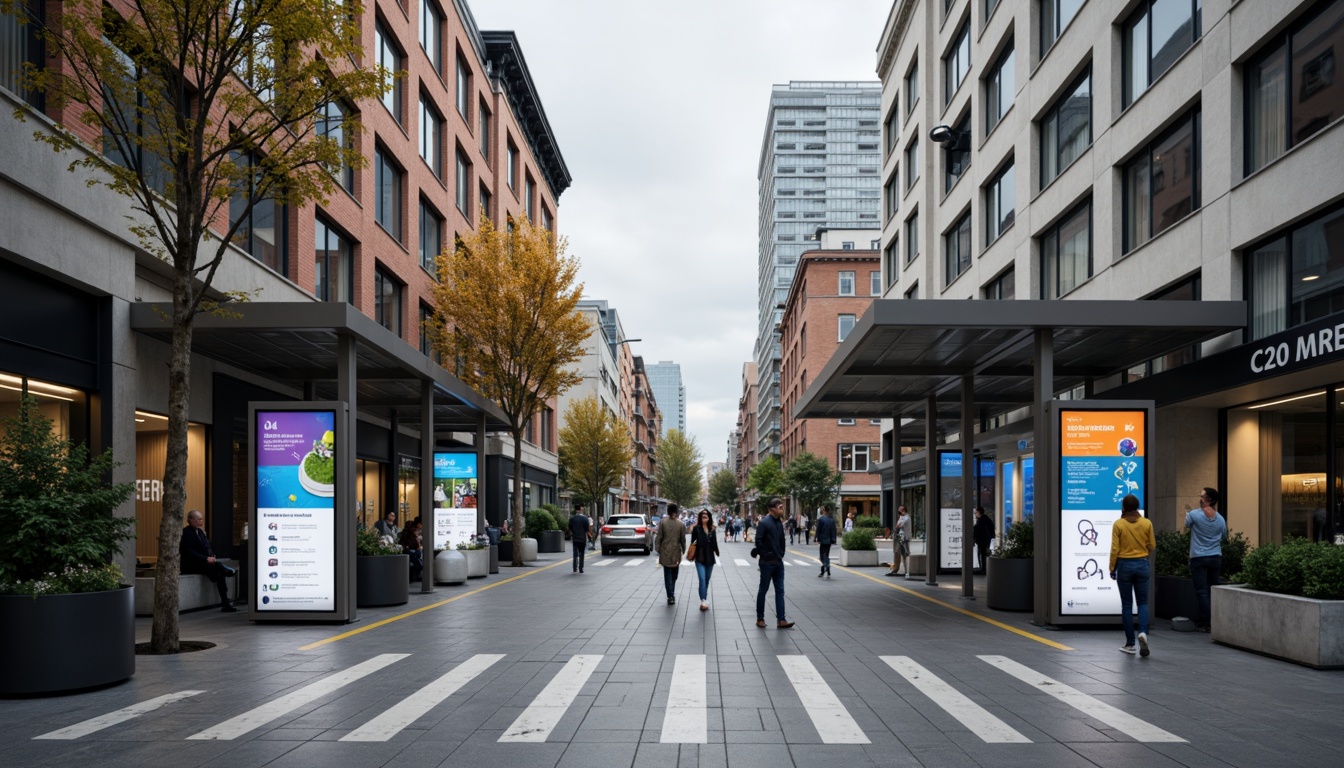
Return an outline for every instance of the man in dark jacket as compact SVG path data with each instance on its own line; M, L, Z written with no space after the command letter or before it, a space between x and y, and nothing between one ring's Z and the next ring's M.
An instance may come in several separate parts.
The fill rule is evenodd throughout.
M973 530L973 538L978 558L979 572L984 573L990 546L995 534L993 520L987 516L983 507L977 506L974 511L975 519Z
M815 537L820 550L821 568L818 577L824 576L828 578L831 576L830 559L830 548L836 543L837 535L837 525L831 514L831 508L828 503L822 506L821 515L816 519Z
M767 503L768 514L760 523L757 530L757 547L759 558L760 580L756 604L757 626L765 629L765 598L770 586L774 584L777 628L782 629L792 628L794 623L786 619L784 593L784 577L785 533L783 521L784 500L778 497L771 497Z
M191 510L187 517L188 526L183 530L180 546L180 572L184 574L203 574L210 578L216 585L221 601L221 611L230 613L238 611L228 599L227 576L234 574L233 569L219 562L203 529L203 514L198 510Z
M573 572L583 573L587 543L589 537L592 530L592 521L583 513L583 504L576 504L568 523L572 541L573 559Z

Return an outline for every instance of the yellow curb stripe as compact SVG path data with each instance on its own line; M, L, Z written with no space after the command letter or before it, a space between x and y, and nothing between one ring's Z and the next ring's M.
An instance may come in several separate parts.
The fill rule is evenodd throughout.
M983 615L945 602L911 589L878 578L865 573L850 569L846 569L850 574L864 578L886 587L894 589L941 606L963 615L983 622L1023 637L1062 651L1074 651L1074 648L1047 639L1038 635L1006 624ZM807 558L819 563L819 558L805 553L790 550L793 554Z
M300 647L298 651L307 651L375 629L457 601L547 570L568 563L562 560L555 563L481 587L472 591L414 609L362 627Z

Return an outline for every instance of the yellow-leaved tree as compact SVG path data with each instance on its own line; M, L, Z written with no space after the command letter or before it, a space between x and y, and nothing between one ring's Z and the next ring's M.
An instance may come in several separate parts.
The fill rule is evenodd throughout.
M523 496L521 491L523 434L528 423L551 400L582 380L570 367L584 356L583 344L591 332L587 321L575 310L584 286L576 282L579 260L565 255L566 242L524 220L515 221L512 231L498 229L482 214L475 232L461 239L452 253L439 255L437 262L439 281L434 290L435 308L434 326L428 330L443 360L464 382L497 404L508 420L513 443L513 462L516 491L512 502L513 565L522 566Z
M577 496L592 502L595 518L602 515L601 503L609 488L621 479L634 456L633 442L629 426L621 421L617 415L601 404L597 397L589 396L573 401L564 415L559 437L559 456L562 476L567 487Z

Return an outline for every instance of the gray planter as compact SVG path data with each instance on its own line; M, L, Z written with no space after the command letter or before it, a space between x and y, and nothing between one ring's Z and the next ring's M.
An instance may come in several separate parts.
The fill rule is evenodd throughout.
M489 573L489 555L490 553L488 549L479 549L477 550L461 550L467 561L468 573L468 578L478 578L487 576Z
M876 549L872 550L849 550L841 548L840 552L839 563L842 567L876 567L878 564L878 552Z
M992 609L1010 611L1032 611L1034 607L1034 558L1002 558L991 556L987 560L986 591L986 605Z
M489 565L488 574L499 574L500 544L492 544L489 548Z
M563 532L558 530L543 531L538 542L538 551L545 553L558 553L563 552L565 543Z
M1212 610L1211 639L1217 642L1317 668L1344 668L1344 600L1320 600L1254 590L1237 585L1215 587L1211 590Z
M409 599L409 555L360 556L356 558L356 594L358 607L368 607L406 604Z
M453 585L465 583L468 577L467 561L463 553L454 549L440 551L436 556L433 565L435 583Z
M65 595L29 596L0 596L0 680L0 695L21 695L76 690L120 682L135 673L135 617L134 589L128 585L111 591Z
M1157 618L1171 619L1179 616L1197 620L1199 611L1197 597L1192 579L1174 576L1160 576L1154 576L1153 611Z

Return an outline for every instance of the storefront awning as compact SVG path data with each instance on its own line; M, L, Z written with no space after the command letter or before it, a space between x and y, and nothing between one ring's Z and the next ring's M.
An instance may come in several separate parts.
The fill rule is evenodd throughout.
M385 328L347 303L327 302L315 303L258 302L229 304L226 315L202 314L196 318L193 339L193 352L291 387L311 390L311 400L339 400L342 349L351 349L356 411L388 420L394 413L399 424L417 429L422 423L422 395L427 385L432 392L435 431L477 431L483 417L486 432L507 430L508 420L498 407ZM131 329L167 343L171 342L171 304L139 303L130 306Z

